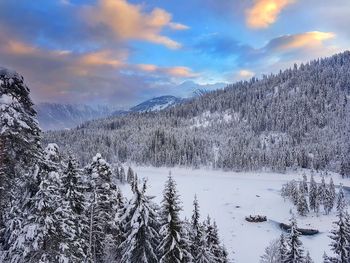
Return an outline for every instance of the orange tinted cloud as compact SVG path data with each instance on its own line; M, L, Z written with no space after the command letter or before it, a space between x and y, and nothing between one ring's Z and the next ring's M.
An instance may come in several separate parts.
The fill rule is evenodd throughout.
M172 77L189 78L195 77L199 75L198 74L193 72L190 68L182 66L166 67L159 67L155 65L151 64L139 64L138 63L137 68L143 71L156 73L168 75Z
M161 34L162 29L166 27L176 30L183 30L188 28L187 26L177 23L173 23L171 14L162 9L158 8L153 9L150 13L144 12L144 11L141 5L131 4L124 0L99 0L98 6L89 8L87 12L87 20L94 25L103 25L110 29L116 38L124 40L133 39L145 40L151 42L164 45L173 49L180 48L181 44Z
M111 51L107 51L104 50L96 52L88 53L84 55L80 58L80 64L84 65L85 66L104 66L119 67L123 65L123 63L122 59L113 57L113 55Z
M294 0L255 0L254 5L250 8L246 10L246 22L249 27L258 29L259 28L267 28L277 20L278 16L283 9L287 6L296 1Z
M194 77L199 75L195 73L193 73L191 69L187 67L178 66L178 67L165 68L167 69L163 70L168 74L175 77Z
M142 70L144 71L153 72L157 70L158 68L157 66L150 64L138 64L137 67Z
M326 40L327 40L331 39L335 37L335 34L331 32L325 32L313 31L311 32L307 32L299 34L288 36L288 40L279 47L281 49L293 49L305 47L313 47L322 45L322 43Z
M33 54L37 52L37 50L35 47L25 44L25 43L14 40L10 40L7 44L6 48L7 52L8 52L15 55L28 55Z
M240 70L238 73L239 76L243 78L250 78L254 76L255 74L255 73L249 70Z

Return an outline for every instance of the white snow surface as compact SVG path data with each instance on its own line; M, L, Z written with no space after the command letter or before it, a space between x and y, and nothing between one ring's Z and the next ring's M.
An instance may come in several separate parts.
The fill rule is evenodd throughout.
M183 206L182 216L190 219L192 212L194 195L197 195L200 206L201 219L204 220L208 214L217 222L221 238L232 258L238 263L250 263L259 262L260 257L271 240L278 238L282 232L276 222L288 223L291 217L290 210L297 214L294 207L290 201L284 201L280 194L281 186L292 179L301 180L303 172L292 172L285 174L266 172L244 172L240 173L206 169L166 168L142 167L132 167L140 178L148 178L148 195L155 195L155 201L159 204L161 200L165 182L170 171L176 182ZM326 217L321 210L319 215L311 213L306 217L296 216L300 228L317 228L321 233L315 236L301 237L305 250L309 250L315 263L322 262L322 256L325 250L330 256L329 245L330 241L329 232L332 228L332 222L336 220L335 211ZM268 221L263 223L248 223L244 217L257 214L267 216ZM350 186L350 180L341 178L333 173L332 178L337 186L340 182L346 186ZM130 188L127 184L121 187L127 197L131 197ZM317 182L321 181L321 176L314 176ZM329 178L325 177L328 184Z

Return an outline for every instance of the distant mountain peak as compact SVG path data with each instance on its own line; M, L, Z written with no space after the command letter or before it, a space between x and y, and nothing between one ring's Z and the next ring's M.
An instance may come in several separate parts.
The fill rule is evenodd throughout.
M163 95L165 96L156 97L143 102L131 108L130 107L130 111L135 112L142 112L155 111L162 110L175 105L181 102L183 99L170 95Z

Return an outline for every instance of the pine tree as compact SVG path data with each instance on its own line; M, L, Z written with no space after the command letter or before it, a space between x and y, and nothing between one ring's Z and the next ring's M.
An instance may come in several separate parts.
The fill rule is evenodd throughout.
M87 211L86 210L87 201L85 197L86 186L84 184L82 176L81 170L78 169L76 161L74 157L70 153L66 162L61 181L61 189L65 205L69 206L72 212L71 216L74 224L75 235L71 241L75 246L74 250L71 253L77 254L77 258L81 258L82 254L87 263L91 260L91 256L88 250L88 235L85 234L89 232L89 224L88 219L86 216Z
M291 225L290 232L288 236L288 240L287 241L289 249L286 254L286 258L285 262L288 263L302 263L304 259L303 253L304 253L302 246L302 243L299 238L300 234L297 229L297 223L295 218L293 217L291 221Z
M300 193L298 202L297 207L298 213L303 216L306 216L309 211L308 205L307 202L305 195L305 193L303 192L301 193Z
M180 221L179 214L181 210L179 196L176 189L176 184L170 174L165 186L160 214L161 229L160 230L161 237L161 241L158 249L160 257L160 263L179 263L183 261L184 255L188 253L181 244L181 237L180 235L182 231L182 222Z
M14 222L20 223L22 214L19 209L25 201L27 197L32 197L37 189L31 189L30 193L26 196L29 185L34 184L38 185L34 180L33 176L42 157L42 149L40 143L40 129L36 120L36 113L29 95L29 89L25 84L22 76L14 72L11 72L5 69L0 69L0 168L0 247L2 244L6 250L9 246L10 236L14 237L14 233L18 231L14 229Z
M209 215L204 225L206 229L207 243L208 246L210 251L213 256L213 262L219 263L223 263L226 262L227 258L223 252L223 248L220 244L219 233L218 235L218 230L215 220L212 224Z
M73 221L71 216L72 212L66 202L62 200L60 185L60 175L54 171L41 171L41 177L42 179L36 194L32 199L32 205L24 212L26 216L23 220L23 225L17 236L13 241L8 252L8 260L12 263L33 263L40 262L44 263L57 262L74 262L79 261L84 258L82 250L77 251L76 248L81 249L73 242L76 234Z
M184 254L183 257L182 262L185 263L193 263L194 261L192 254L190 253L191 249L191 241L192 227L190 222L185 218L186 219L182 222L182 226L180 234L181 239L180 241L180 245L183 249Z
M317 185L314 179L314 177L312 173L310 181L309 198L309 202L310 210L314 210L312 211L317 212L319 211L319 209L318 192Z
M343 210L343 208L339 208L337 216L338 216L338 221L334 222L335 227L334 228L331 232L330 238L332 239L332 243L330 245L331 249L335 255L335 257L328 257L331 262L336 263L346 263L350 261L349 247L350 237L350 226L349 217Z
M335 187L332 178L330 179L330 183L327 187L325 192L326 194L324 202L324 210L326 214L329 214L331 211L333 209L336 196L335 191Z
M318 194L320 202L321 205L325 205L325 202L327 198L327 189L324 176L322 176L321 182L318 188Z
M342 184L340 184L339 192L338 192L336 208L337 208L337 212L339 213L343 211L344 211L344 210L347 205L344 193Z
M131 184L133 183L135 179L134 178L134 173L131 167L129 167L127 173L127 181L130 185Z
M200 230L201 227L200 220L199 205L198 200L196 195L195 195L193 203L193 211L191 219L191 224L192 228L191 235L191 253L194 259L196 260L197 257L199 252L199 248L201 240L201 234L202 234Z
M286 260L287 253L288 249L286 242L286 240L284 234L282 233L279 239L278 246L278 262L280 262L284 263Z
M156 263L158 260L156 251L158 244L158 232L159 228L158 224L157 213L155 209L155 205L152 201L151 197L145 195L146 187L146 182L144 182L142 190L140 190L137 183L135 184L134 195L128 206L123 218L121 218L127 230L125 237L125 241L121 244L122 258L122 262Z
M305 173L303 175L303 179L301 183L302 183L302 189L304 193L305 194L307 195L309 190L308 188L307 177Z
M98 154L93 158L93 162L85 169L88 175L91 183L89 191L89 208L87 214L89 221L89 255L91 255L94 262L101 262L104 257L105 246L107 242L105 242L106 239L111 240L113 235L116 230L116 227L114 222L116 210L116 188L112 181L112 172L108 163L102 158L100 154Z
M119 171L119 175L121 179L121 181L125 181L123 182L127 181L127 178L126 177L124 167L123 169L122 165Z
M206 233L203 225L200 225L197 236L198 236L199 240L198 245L196 252L197 253L194 257L194 262L197 263L211 263L215 262L215 258L213 254L211 252L207 244L207 235Z

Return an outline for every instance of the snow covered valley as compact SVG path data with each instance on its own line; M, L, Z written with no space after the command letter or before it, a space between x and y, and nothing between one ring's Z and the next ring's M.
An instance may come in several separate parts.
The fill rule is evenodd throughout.
M324 251L330 254L329 242L330 244L329 232L332 228L332 223L336 218L334 210L327 217L321 209L318 216L312 212L304 217L298 215L292 203L288 200L284 201L280 193L282 185L294 179L301 180L303 172L292 172L284 174L265 172L227 172L216 170L199 169L173 168L133 167L139 178L148 178L148 195L155 195L155 201L159 204L162 197L162 191L169 172L171 173L177 183L178 190L181 197L183 208L183 217L191 218L194 195L198 197L202 221L209 215L217 222L220 235L230 255L237 263L248 263L259 262L260 257L271 240L278 238L282 231L277 222L289 223L292 210L296 216L299 227L319 229L320 233L314 236L301 236L305 250L310 251L311 256L315 262L321 262ZM248 223L244 217L257 214L267 216L267 221L262 223ZM342 179L336 174L332 174L335 184L350 185L349 179ZM127 196L131 195L130 186L126 184L122 187L123 193ZM320 182L322 177L315 175L315 181ZM326 177L327 183L330 178ZM305 173L309 176L309 171Z

